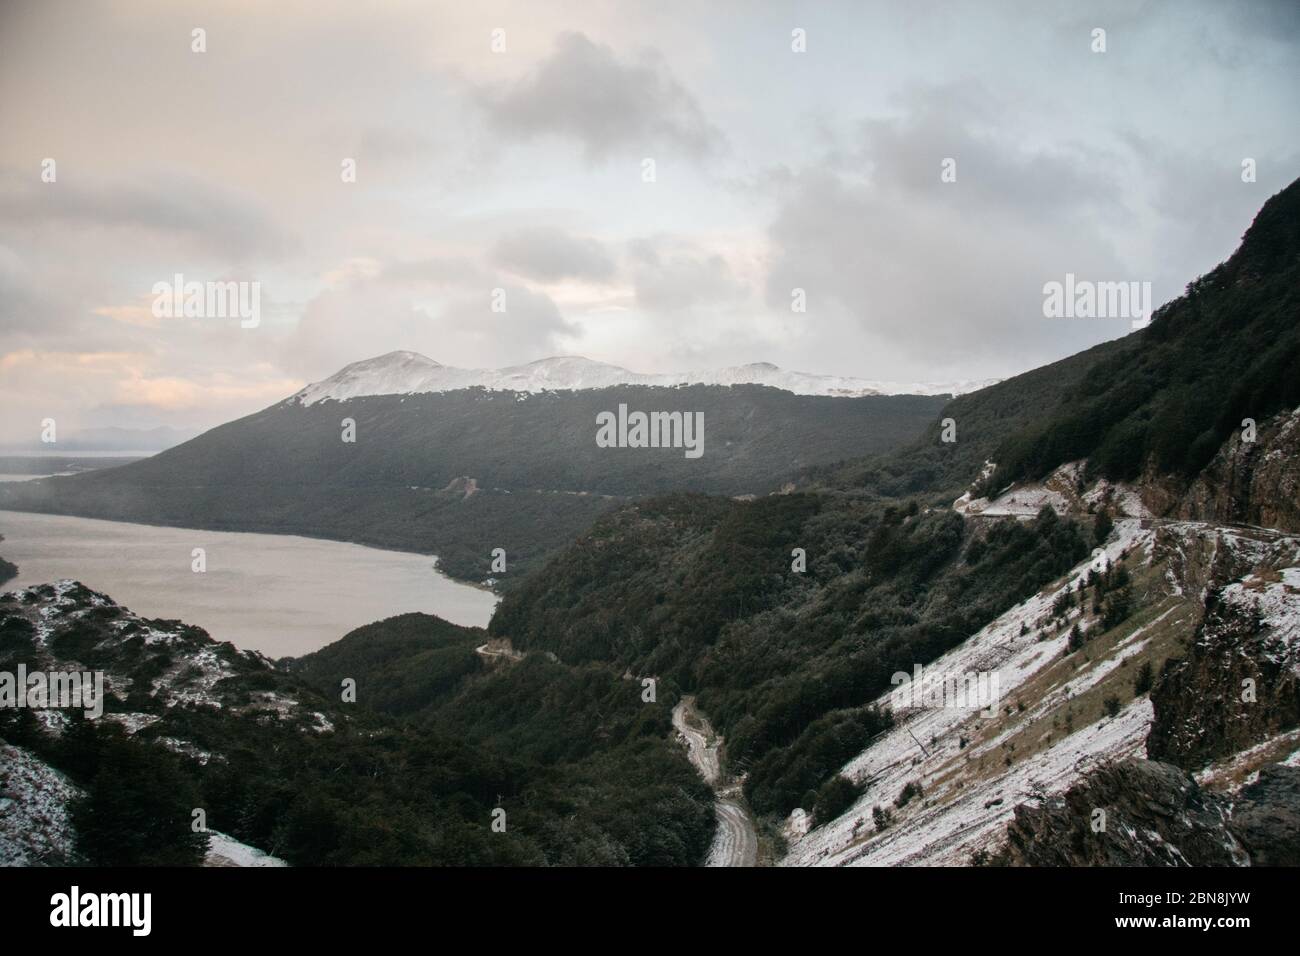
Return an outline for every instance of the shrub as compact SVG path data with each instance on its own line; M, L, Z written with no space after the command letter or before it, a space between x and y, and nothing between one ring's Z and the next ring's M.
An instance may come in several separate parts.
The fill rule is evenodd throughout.
M824 783L817 793L814 816L815 825L819 826L836 818L849 809L861 795L865 788L861 785L854 783L842 775L837 774Z
M1135 677L1134 684L1134 690L1136 697L1149 693L1153 685L1154 681L1153 664L1148 660L1142 663Z
M923 788L919 781L913 780L905 784L895 801L895 806L900 809L905 806L914 798L923 794Z

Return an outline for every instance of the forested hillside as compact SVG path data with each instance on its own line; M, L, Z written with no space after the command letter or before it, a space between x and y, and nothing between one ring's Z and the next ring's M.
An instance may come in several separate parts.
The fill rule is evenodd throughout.
M745 792L759 811L789 812L883 725L884 717L864 707L889 685L892 674L938 656L1012 604L1034 593L1088 553L1087 530L1060 519L1048 508L1028 524L1012 520L979 530L951 511L874 505L827 495L793 494L743 502L677 495L639 503L608 516L503 601L489 629L522 650L550 651L566 664L602 662L668 678L694 694L728 739L728 756L736 768L750 770ZM795 548L807 555L807 571L793 570Z
M837 466L809 469L807 483L880 496L931 495L946 502L977 478L986 459L998 465L979 489L987 494L1020 480L1041 478L1063 463L1087 459L1086 478L1133 479L1143 474L1174 477L1185 487L1247 418L1259 424L1300 404L1300 184L1299 180L1265 202L1237 250L1227 261L1188 285L1185 294L1159 308L1147 328L948 403L939 416L956 422L957 441L944 444L936 421L919 440L900 450Z
M193 808L204 810L204 824L297 865L492 865L559 864L684 865L700 862L713 830L711 795L668 735L670 691L656 703L642 702L641 687L604 668L568 668L540 658L500 671L472 650L487 635L419 614L370 625L295 674L176 621L146 620L72 581L10 593L0 600L0 670L78 665L106 672L106 714L92 721L75 710L39 721L31 709L0 709L0 738L65 773L77 796L49 814L69 814L77 840L44 862L113 865L193 864L202 861L207 836L191 829ZM458 700L494 715L468 732L463 722L432 720L436 704L456 710ZM342 674L355 683L355 701L344 700ZM497 810L504 811L504 831L491 827ZM407 683L394 691L388 683L401 672Z
M1186 294L1157 311L1149 327L1124 339L1124 345L1098 360L1047 416L1007 438L995 452L998 482L1041 477L1063 462L1088 458L1090 474L1116 479L1133 479L1146 470L1190 479L1207 464L1227 438L1247 418L1261 422L1278 412L1300 406L1300 184L1299 180L1264 204L1238 250L1229 260L1187 286Z
M1079 495L1099 477L1130 478L1142 471L1185 482L1209 461L1247 413L1263 421L1299 401L1300 183L1269 200L1235 256L1158 313L1150 328L948 403L940 415L956 422L957 441L941 442L938 421L908 448L805 473L806 492L745 502L681 495L637 503L601 518L591 531L505 597L489 629L520 648L553 652L565 663L601 661L668 676L693 693L726 737L733 768L749 773L744 787L755 811L777 813L853 802L830 777L889 722L870 707L895 672L932 661L1078 563L1110 534L1113 505L1099 486L1087 506ZM1085 458L1059 505L1066 517L1045 505L1031 521L1015 509L973 520L950 506L955 496L978 480L988 459L999 465L976 489L984 493ZM1122 588L1097 606L1105 629L1116 627L1139 606Z
M943 397L889 396L838 398L799 395L761 386L694 386L681 388L625 387L533 394L470 389L434 394L372 396L306 405L289 400L135 464L94 473L0 486L0 507L199 528L305 534L439 555L442 569L456 577L479 581L489 577L492 550L501 547L508 556L507 573L493 575L505 585L589 526L598 514L631 497L682 490L728 495L766 494L809 465L890 449L918 436L943 404ZM597 415L623 405L632 410L699 412L704 420L703 455L687 459L682 448L601 448L596 443ZM345 419L355 423L352 441L344 441Z

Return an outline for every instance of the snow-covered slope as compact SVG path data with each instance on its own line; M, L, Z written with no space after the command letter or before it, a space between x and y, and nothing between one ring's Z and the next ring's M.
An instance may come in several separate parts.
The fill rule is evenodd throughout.
M25 749L0 742L0 866L68 865L74 858L74 838L67 805L79 792L66 776L46 764L35 755Z
M210 831L209 846L204 865L212 867L287 867L286 862L218 831Z
M1055 601L1067 587L1076 592L1094 565L1093 558L1075 568L1061 581L1013 608L925 668L933 681L980 673L997 675L1002 704L994 715L951 707L894 708L897 722L840 771L866 790L850 810L807 834L791 819L786 830L792 839L783 865L965 865L981 854L994 853L1003 845L1016 805L1063 793L1096 767L1132 757L1143 758L1155 715L1149 695L1135 692L1134 679L1145 661L1157 672L1167 657L1183 653L1205 611L1202 581L1207 569L1236 555L1244 565L1274 566L1280 554L1300 563L1300 539L1264 529L1120 517L1104 549L1106 566L1124 560L1144 606L1109 633L1079 607L1069 609L1066 624L1053 623ZM1222 601L1248 600L1273 627L1280 646L1293 639L1300 570L1293 567L1250 573L1220 591ZM1273 760L1289 760L1295 752L1296 735L1281 734L1264 749ZM1084 651L1069 653L1067 625L1079 624L1089 636ZM1238 778L1258 766L1263 756L1233 769ZM908 784L921 788L916 798L902 799ZM872 817L874 806L888 812L883 825ZM876 701L881 706L895 706L891 691ZM1051 497L1040 487L1040 506Z
M0 742L0 866L27 866L68 865L78 862L70 810L70 802L84 795L81 789L31 751ZM211 831L204 865L216 867L285 867L284 861L217 831Z
M903 394L927 395L962 394L992 385L996 380L943 383L893 383L788 371L766 362L711 370L678 373L644 374L577 356L553 357L501 369L464 369L445 366L415 352L398 351L350 364L323 381L307 386L292 398L305 406L326 400L344 400L361 396L440 392L473 387L524 392L595 389L627 384L669 387L696 384L731 386L743 384L765 385L798 394L843 397Z

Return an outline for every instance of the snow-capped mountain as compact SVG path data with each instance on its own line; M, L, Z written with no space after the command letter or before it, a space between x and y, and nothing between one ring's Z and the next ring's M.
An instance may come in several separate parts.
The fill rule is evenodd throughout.
M594 389L627 384L671 387L691 384L724 385L756 384L770 386L796 394L842 397L877 395L923 395L962 394L995 384L997 380L963 381L944 383L896 383L787 371L769 363L757 363L712 370L677 373L644 374L577 356L559 356L499 369L464 369L443 365L413 351L396 351L350 364L321 382L307 386L292 398L305 406L326 400L342 400L363 396L443 392L473 387L522 392Z

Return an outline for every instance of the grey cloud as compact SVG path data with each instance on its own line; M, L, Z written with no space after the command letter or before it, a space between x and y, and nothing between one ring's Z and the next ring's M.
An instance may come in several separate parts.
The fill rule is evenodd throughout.
M792 288L806 290L809 323L844 324L862 340L887 343L919 374L940 364L1024 369L1127 332L1122 322L1052 321L1042 316L1042 284L1070 271L1082 277L1117 280L1152 278L1132 275L1121 265L1097 223L1125 221L1116 200L1101 184L1111 167L1103 158L996 150L989 137L1014 138L1007 132L972 133L959 107L948 112L941 94L917 119L867 124L859 169L839 162L779 177L785 197L769 231L773 255L766 288L769 307L789 311ZM940 182L940 160L950 155L959 161L956 183Z
M468 284L490 287L494 281L490 273L471 259L464 257L436 257L390 263L382 269L382 278L394 284L428 284L434 286L454 286Z
M906 107L906 120L868 120L860 124L858 149L841 158L841 163L865 163L872 171L874 181L887 190L907 190L922 199L938 196L1003 213L1039 218L1049 209L1059 224L1061 215L1071 216L1086 204L1090 209L1114 205L1114 185L1096 171L1114 166L1119 159L1083 142L1061 144L1052 149L1023 150L1014 131L1001 125L987 91L975 83L912 90L898 101ZM949 158L956 160L957 184L940 182L940 162Z
M359 277L317 295L306 304L296 329L280 344L280 365L301 377L314 381L359 358L400 349L412 350L449 364L488 366L526 361L554 351L559 338L575 331L551 298L457 259L432 259L392 266L371 277ZM505 312L492 312L494 289L504 290ZM437 290L431 302L418 295L426 284Z
M498 265L516 274L543 281L554 281L568 278L604 281L613 277L616 270L615 262L600 242L590 238L572 236L560 229L540 227L521 230L503 236L492 249L492 259Z
M658 55L645 55L636 62L621 61L610 47L594 43L582 33L563 33L557 38L554 51L527 74L505 89L481 90L478 96L494 129L504 136L525 140L544 135L568 137L581 142L589 159L599 159L623 147L646 149L668 144L698 158L713 151L721 144L721 133L707 120L693 95L676 80Z
M58 181L48 184L40 181L37 169L23 175L11 168L0 177L0 218L122 229L136 229L181 238L210 253L236 259L257 257L261 261L283 254L290 242L255 201L243 194L186 174L159 173L149 176L147 182L79 181L77 169L65 163L58 167Z
M1197 275L1203 274L1229 256L1266 199L1300 176L1300 152L1259 152L1248 146L1257 164L1257 182L1242 183L1241 157L1173 149L1153 137L1132 133L1127 136L1136 154L1161 173L1151 178L1145 200L1157 216L1153 232L1162 254L1159 261L1164 287L1176 291Z
M666 312L685 311L695 306L715 303L743 296L743 285L735 280L727 263L720 255L708 253L690 246L641 239L629 242L629 256L638 304L653 311Z

